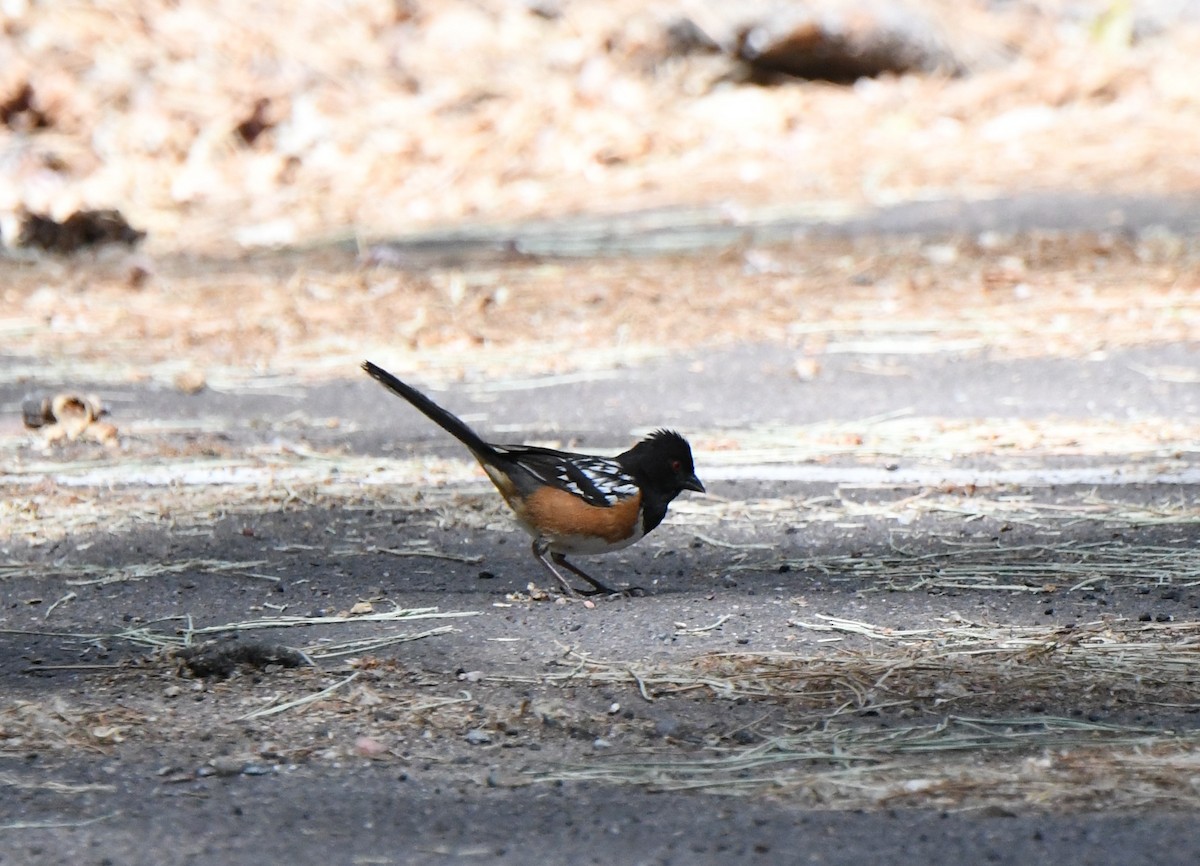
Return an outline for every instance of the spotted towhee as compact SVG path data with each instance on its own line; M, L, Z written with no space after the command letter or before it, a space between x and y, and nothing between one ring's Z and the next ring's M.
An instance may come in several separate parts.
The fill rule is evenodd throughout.
M569 595L577 592L554 565L561 565L595 587L584 594L612 594L617 592L566 560L566 554L594 555L618 550L634 543L661 523L671 501L684 490L704 492L705 488L696 475L689 443L675 431L659 430L615 458L578 454L531 446L490 444L459 419L380 367L366 361L362 368L379 382L405 399L468 447L514 512L520 525L533 537L534 556L553 574Z

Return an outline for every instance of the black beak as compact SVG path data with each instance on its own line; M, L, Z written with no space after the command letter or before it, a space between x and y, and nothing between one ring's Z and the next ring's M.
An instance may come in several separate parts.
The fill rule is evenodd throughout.
M685 490L689 490L704 494L706 491L704 485L695 474L693 474L683 481L682 488Z

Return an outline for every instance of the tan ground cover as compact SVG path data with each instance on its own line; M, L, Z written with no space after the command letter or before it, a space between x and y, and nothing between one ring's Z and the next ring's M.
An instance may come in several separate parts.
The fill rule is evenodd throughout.
M1200 186L1195 129L1200 115L1194 60L1200 50L1200 29L1184 20L1129 44L1120 27L1102 27L1116 7L1108 2L1016 4L988 12L985 4L925 3L968 40L985 35L1011 61L985 64L967 77L890 77L849 87L807 83L767 87L738 82L724 58L665 55L663 27L682 11L706 21L704 3L574 2L558 4L559 16L534 15L526 3L456 0L436 3L330 2L260 3L109 0L103 2L11 3L0 53L0 101L12 98L28 83L47 127L30 132L0 130L0 153L12 185L0 191L0 213L21 204L62 217L80 205L118 208L149 234L152 248L201 249L224 256L239 243L295 243L334 233L394 234L425 225L693 203L811 203L822 208L936 197L980 197L1033 188L1156 194L1190 192ZM258 118L271 126L248 146L235 130L266 100Z

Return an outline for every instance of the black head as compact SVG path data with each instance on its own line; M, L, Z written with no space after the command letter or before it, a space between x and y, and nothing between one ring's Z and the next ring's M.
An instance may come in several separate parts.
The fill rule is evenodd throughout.
M685 438L675 431L660 429L641 441L622 456L622 462L652 486L656 492L666 496L668 501L684 490L705 492L704 486L695 473L690 445Z

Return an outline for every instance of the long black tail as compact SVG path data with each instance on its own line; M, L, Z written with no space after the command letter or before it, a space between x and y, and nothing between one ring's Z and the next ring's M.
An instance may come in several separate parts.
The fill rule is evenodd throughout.
M459 440L480 458L497 459L499 455L495 448L486 442L460 419L436 404L423 394L400 380L385 370L366 360L361 366L368 374L389 389L409 402L433 421Z

